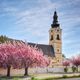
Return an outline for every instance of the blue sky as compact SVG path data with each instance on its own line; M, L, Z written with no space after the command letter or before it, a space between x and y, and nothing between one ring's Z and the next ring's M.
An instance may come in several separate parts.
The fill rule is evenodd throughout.
M0 0L0 35L5 35L9 37L14 39L25 40L28 42L32 42L44 44L48 44L49 42L49 30L51 26L53 14L55 9L56 8L59 18L59 22L63 31L62 38L63 43L62 48L63 46L63 52L67 57L71 57L72 56L80 53L80 21L80 0Z

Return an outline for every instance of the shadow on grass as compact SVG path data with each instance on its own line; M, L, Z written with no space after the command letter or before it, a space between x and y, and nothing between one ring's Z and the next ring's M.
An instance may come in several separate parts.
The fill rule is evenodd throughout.
M27 78L31 77L29 76L9 76L11 77L4 76L0 76L0 80L10 80L8 79L13 80L17 80Z

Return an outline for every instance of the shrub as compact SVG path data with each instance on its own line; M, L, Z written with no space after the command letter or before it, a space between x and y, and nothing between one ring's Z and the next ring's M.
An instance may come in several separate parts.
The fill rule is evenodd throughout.
M34 80L34 77L32 77L31 80Z
M43 79L46 80L53 80L55 78L45 78L47 79Z
M64 69L64 72L68 72L68 68L66 66Z
M33 77L32 76L31 80L39 80L37 79Z
M63 75L62 79L63 78L67 78L68 76L67 75Z
M72 66L72 71L75 72L76 72L76 67L74 66Z
M51 77L43 79L40 79L32 77L31 80L53 80L55 78Z
M18 78L14 78L13 80L20 80Z

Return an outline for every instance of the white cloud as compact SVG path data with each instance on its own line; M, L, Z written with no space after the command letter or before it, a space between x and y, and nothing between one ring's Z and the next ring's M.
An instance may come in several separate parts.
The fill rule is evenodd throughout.
M55 9L56 8L57 8L59 17L59 20L62 26L61 27L63 30L63 44L64 48L68 48L67 47L69 48L63 52L69 51L70 47L74 46L74 43L76 47L79 47L78 42L80 42L75 39L78 37L73 35L76 34L77 29L74 30L74 25L75 27L77 23L78 25L80 21L79 10L78 13L75 12L76 10L66 8L74 5L75 5L77 1L79 2L79 0L72 1L73 0L57 1L53 2L50 0L37 0L36 2L38 5L34 7L31 7L31 4L30 7L32 8L28 9L29 5L27 7L26 3L27 5L27 0L23 0L19 5L14 6L8 5L8 2L6 6L5 4L2 9L3 9L4 14L8 14L8 16L11 15L13 19L14 17L15 19L15 20L13 24L14 27L10 29L11 31L9 32L11 36L12 36L18 39L25 39L32 42L43 43L47 44L48 42L48 33L49 35L48 31L51 26L50 27L52 20L53 13ZM18 7L16 6L20 6L23 8ZM12 2L11 4L13 4ZM78 28L79 30L79 27ZM68 46L69 45L71 46Z

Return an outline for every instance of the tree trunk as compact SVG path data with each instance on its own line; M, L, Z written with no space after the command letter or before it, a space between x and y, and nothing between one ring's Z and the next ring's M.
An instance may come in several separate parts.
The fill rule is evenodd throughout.
M28 67L26 67L25 70L25 74L23 75L28 76Z
M78 73L78 67L77 65L77 70L76 70Z
M8 66L7 69L7 77L10 77L10 70L11 66Z

